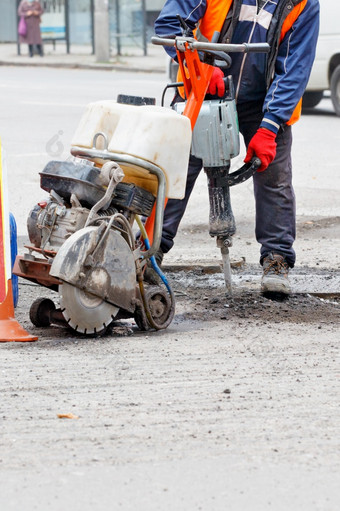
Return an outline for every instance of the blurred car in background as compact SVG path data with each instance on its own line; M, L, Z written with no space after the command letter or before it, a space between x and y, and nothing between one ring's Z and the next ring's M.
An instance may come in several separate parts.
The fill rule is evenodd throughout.
M330 90L331 99L336 113L340 117L340 4L339 0L321 0L320 5L321 13L320 26L320 30L315 59L310 78L303 99L303 108L313 108L320 102L324 95L324 91Z

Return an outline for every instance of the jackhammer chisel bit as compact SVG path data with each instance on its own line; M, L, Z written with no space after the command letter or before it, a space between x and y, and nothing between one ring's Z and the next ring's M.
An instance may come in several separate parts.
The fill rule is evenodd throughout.
M227 182L229 167L221 167L217 168L209 168L205 169L207 176L210 207L209 220L209 235L217 238L217 246L221 251L226 289L228 295L232 295L231 274L231 270L229 253L229 249L232 245L232 236L236 233L236 228L234 216L232 210L230 198L230 188Z

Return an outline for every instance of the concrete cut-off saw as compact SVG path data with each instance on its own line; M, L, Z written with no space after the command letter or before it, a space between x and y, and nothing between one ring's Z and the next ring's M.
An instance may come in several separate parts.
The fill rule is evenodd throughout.
M267 45L230 45L214 43L199 43L190 37L183 36L175 39L152 38L152 43L175 46L184 78L183 85L187 101L172 108L157 107L153 98L119 95L116 101L108 100L88 104L71 143L71 157L66 161L50 161L40 174L41 188L49 193L30 212L27 224L30 243L25 254L17 256L13 273L59 293L59 308L48 298L38 298L30 307L30 319L36 327L63 324L84 335L103 334L116 320L133 318L140 330L162 330L172 322L175 309L174 295L167 279L158 266L154 257L160 246L164 207L168 198L182 199L185 193L186 173L190 152L195 149L203 160L208 177L210 204L210 236L216 236L223 257L227 290L230 285L230 268L228 254L231 236L235 233L229 197L229 187L250 177L260 165L256 160L229 175L230 158L238 154L238 136L237 117L232 85L229 78L226 99L204 101L216 58L230 63L229 52L268 51ZM146 278L148 268L152 268L156 278ZM206 139L211 140L205 154L201 154ZM202 62L197 50L204 53L206 62Z

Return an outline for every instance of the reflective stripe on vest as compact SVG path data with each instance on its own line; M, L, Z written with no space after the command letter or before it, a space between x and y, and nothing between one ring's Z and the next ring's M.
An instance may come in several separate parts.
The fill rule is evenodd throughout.
M240 13L239 17L239 21L245 21L254 22L255 18L258 24L267 30L269 27L273 16L274 15L263 8L258 14L257 10L257 6L248 5L242 4Z

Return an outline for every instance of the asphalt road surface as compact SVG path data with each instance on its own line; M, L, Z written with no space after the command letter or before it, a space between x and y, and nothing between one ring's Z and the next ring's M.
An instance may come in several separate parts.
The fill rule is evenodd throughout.
M233 189L232 201L238 228L231 257L238 261L245 257L245 264L233 272L234 299L225 298L222 273L203 273L200 264L216 266L221 258L207 231L208 208L205 178L200 176L174 248L165 258L165 264L182 270L169 272L177 300L176 319L165 332L138 332L132 320L119 323L105 338L84 338L59 327L34 328L27 317L30 305L36 297L49 294L37 287L20 280L20 299L16 315L22 325L39 336L37 344L0 344L0 510L156 510L262 510L335 511L339 502L339 343L340 305L339 301L340 215L339 121L326 97L315 110L308 112L295 127L293 156L298 219L297 268L291 273L296 292L285 302L268 301L259 295L258 245L254 239L254 210L251 182ZM24 251L27 213L44 194L39 188L39 172L50 159L67 159L71 139L85 105L92 100L115 98L119 92L159 97L166 79L161 75L126 74L113 72L18 68L1 68L0 99L0 136L7 153L10 204L18 223L19 251ZM72 414L73 419L60 419L57 414ZM240 167L242 154L234 164Z

